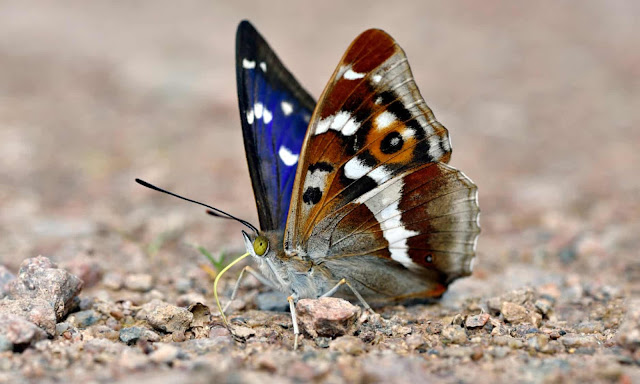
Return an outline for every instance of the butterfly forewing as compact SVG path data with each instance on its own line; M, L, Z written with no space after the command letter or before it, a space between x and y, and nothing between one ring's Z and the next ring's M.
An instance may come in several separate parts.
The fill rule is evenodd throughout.
M299 156L307 127L315 102L284 66L263 38L248 21L243 21L238 28L236 42L236 66L239 106L247 159L258 209L261 230L283 229L286 221Z
M310 123L297 172L291 207L285 234L285 249L294 252L300 249L312 257L335 258L374 256L395 261L408 269L428 271L435 286L414 287L422 292L443 292L439 284L445 284L452 278L469 273L479 227L475 185L460 172L446 165L452 155L447 130L435 118L421 96L413 79L405 54L390 36L379 30L369 30L360 35L347 50L321 97Z

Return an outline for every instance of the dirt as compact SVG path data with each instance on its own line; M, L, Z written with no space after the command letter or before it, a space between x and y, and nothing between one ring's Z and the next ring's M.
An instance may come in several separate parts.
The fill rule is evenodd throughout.
M640 382L640 177L636 166L640 163L640 56L635 21L639 11L637 3L595 1L538 5L532 2L364 2L285 3L145 1L126 4L103 1L35 4L7 0L0 5L0 257L2 285L14 278L24 260L42 255L84 281L70 311L49 325L47 333L17 315L1 312L0 328L16 331L0 339L0 381L92 382L371 382ZM474 274L453 284L439 303L379 308L376 314L364 313L346 335L333 337L303 335L298 351L293 351L293 333L288 312L259 310L278 306L258 280L248 278L228 311L234 328L247 339L244 344L232 340L215 309L209 263L197 249L198 245L230 259L244 252L239 226L207 216L202 209L144 189L133 181L136 176L258 223L240 132L235 89L234 48L235 27L243 17L252 20L304 86L317 98L350 40L367 28L380 27L393 35L407 52L418 86L439 120L450 130L454 164L479 185L482 229ZM223 304L229 299L235 278L233 270L221 281Z

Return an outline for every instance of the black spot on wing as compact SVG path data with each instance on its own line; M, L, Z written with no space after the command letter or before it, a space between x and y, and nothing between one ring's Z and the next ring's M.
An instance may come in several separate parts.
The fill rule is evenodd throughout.
M333 170L333 166L326 162L319 162L309 165L308 170L308 171L312 173L317 170L323 172L332 172Z
M380 151L385 154L392 154L398 152L402 147L404 143L402 136L398 132L394 131L385 136L385 138L381 141L380 146Z
M413 152L413 157L415 161L426 162L433 162L434 160L429 154L430 146L429 142L426 138L426 131L413 116L411 112L405 106L399 98L391 91L385 91L380 94L382 101L382 103L388 111L394 114L398 120L404 122L408 128L413 131L417 143Z
M309 205L314 205L318 203L321 199L322 195L322 191L317 187L308 187L303 194L303 202Z

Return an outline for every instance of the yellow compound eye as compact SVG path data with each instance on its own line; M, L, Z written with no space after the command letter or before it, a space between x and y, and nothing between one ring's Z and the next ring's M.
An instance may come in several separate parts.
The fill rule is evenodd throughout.
M254 251L256 255L260 256L264 255L267 251L269 246L269 242L267 238L263 236L259 236L254 240L253 245Z

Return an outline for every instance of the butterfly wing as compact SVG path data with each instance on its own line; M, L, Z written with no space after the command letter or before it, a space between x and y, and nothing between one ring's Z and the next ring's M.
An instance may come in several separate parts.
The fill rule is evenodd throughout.
M339 267L350 259L384 260L410 277L420 276L426 283L413 288L397 283L384 290L384 295L400 297L438 296L444 291L443 287L456 277L469 274L479 228L476 186L462 173L447 165L452 153L447 130L438 122L418 91L403 51L389 35L379 30L368 30L355 39L346 52L323 93L313 115L303 147L285 233L285 252L303 252L312 258L345 271L342 277L353 276L358 267Z
M261 230L283 229L286 222L298 158L315 101L300 85L293 76L284 66L264 39L248 21L242 21L238 27L236 39L236 67L239 107L247 160L257 205Z

